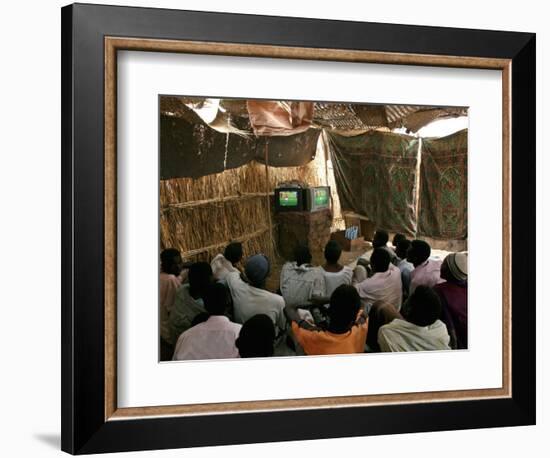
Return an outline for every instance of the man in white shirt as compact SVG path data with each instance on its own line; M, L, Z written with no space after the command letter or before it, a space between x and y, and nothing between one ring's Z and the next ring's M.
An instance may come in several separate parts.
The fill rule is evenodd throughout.
M206 321L192 327L180 335L176 344L173 360L225 359L238 357L238 352L235 342L241 329L241 325L230 321L227 317L223 315L229 302L229 294L227 287L220 283L214 283L203 297L204 306L210 316Z
M439 318L441 314L441 303L438 296L432 288L420 284L409 299L409 310L406 320L399 318L393 319L390 323L383 326L378 330L378 341L381 351L388 352L411 351L450 350L450 338L445 325Z
M390 256L387 250L383 248L376 248L373 252L370 260L374 275L355 285L361 298L362 305L366 313L368 313L373 303L379 301L390 303L399 311L402 303L402 291L401 272L397 267L390 263Z
M339 244L334 240L330 240L325 247L324 254L326 262L322 267L321 271L324 277L325 285L325 298L327 298L326 302L328 303L330 297L336 288L342 284L351 285L353 276L353 271L350 267L341 265L339 262L342 250Z
M265 290L265 282L270 270L270 266L268 258L265 255L259 254L250 257L247 261L245 267L245 272L248 282L244 281L239 272L230 272L226 277L226 281L230 291L233 300L234 314L235 321L239 323L245 323L248 319L257 314L264 314L270 317L276 327L281 332L285 330L286 326L286 318L284 312L285 302L283 297Z
M217 281L225 281L225 278L229 272L235 272L239 271L237 267L238 264L241 260L243 255L242 244L239 242L232 242L226 246L224 253L216 255L211 262L211 266L214 278Z
M325 288L324 278L319 268L314 267L310 264L312 257L308 246L298 245L294 252L294 261L285 263L282 268L280 279L280 289L286 304L290 306L295 306L311 304L312 299L324 296Z
M414 266L414 270L410 273L410 281L409 294L412 294L417 287L421 285L432 287L439 283L442 283L444 280L440 278L440 273L441 261L437 260L429 259L431 254L431 248L429 244L422 240L413 240L410 247L407 252L407 261L411 262Z

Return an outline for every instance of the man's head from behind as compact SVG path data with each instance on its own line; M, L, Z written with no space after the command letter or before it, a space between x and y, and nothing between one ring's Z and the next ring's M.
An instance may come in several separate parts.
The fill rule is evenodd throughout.
M260 357L271 357L274 353L275 329L273 322L266 314L257 314L252 317L243 324L238 337L235 343L238 349L241 358Z
M386 249L382 248L375 248L371 255L370 262L374 273L380 273L385 272L388 270L390 262L390 254Z
M429 326L439 319L441 314L441 304L438 294L431 288L424 285L419 285L408 299L408 306L409 312L407 316L407 320L418 326Z
M377 230L374 235L372 242L372 244L374 248L382 247L386 246L389 239L389 236L387 232L383 230Z
M341 285L335 289L330 299L330 305L328 310L329 322L329 331L337 333L342 333L347 332L356 320L361 304L360 298L356 288L350 285Z
M241 242L232 242L226 246L224 252L224 256L228 261L232 263L232 265L236 265L241 260L243 256L243 251Z
M190 292L192 296L200 296L204 295L210 286L213 280L213 275L211 267L209 263L205 262L196 262L191 265L189 269L188 279L190 288Z
M270 264L269 260L266 255L261 254L257 254L252 256L247 259L245 266L245 274L251 285L262 289L265 284L265 282L270 272Z
M409 249L411 245L411 241L410 241L406 239L398 241L398 242L396 246L396 255L401 259L406 259L408 250Z
M230 292L224 284L220 283L213 283L208 289L205 294L203 298L205 310L211 315L224 315L225 311L226 311L230 304Z
M308 246L306 245L300 244L299 243L294 250L294 261L296 261L297 265L300 266L304 264L308 264L311 263L312 256Z
M397 248L399 242L403 240L407 240L405 235L400 233L396 233L393 238L392 241L392 245Z
M330 240L326 245L324 251L324 256L328 264L337 264L340 258L342 251L342 249L338 242L334 240Z
M460 252L458 253L451 253L447 255L443 262L441 266L441 270L440 275L442 279L452 282L457 283L465 282L467 279L467 253Z
M355 268L353 272L353 282L358 283L360 283L368 278L368 273L367 268L363 265L358 263Z
M407 252L407 261L411 262L415 267L424 263L430 257L431 253L431 249L430 245L426 242L422 240L413 240Z
M162 251L160 256L161 262L161 271L168 274L179 275L181 272L183 264L180 252L174 248L169 248Z

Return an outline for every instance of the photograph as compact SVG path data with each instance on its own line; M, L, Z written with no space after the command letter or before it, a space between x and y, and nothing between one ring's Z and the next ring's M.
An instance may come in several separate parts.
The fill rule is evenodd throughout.
M159 361L169 361L310 356L392 352L468 350L468 107L295 100L276 100L160 94L158 98L159 218L159 245Z

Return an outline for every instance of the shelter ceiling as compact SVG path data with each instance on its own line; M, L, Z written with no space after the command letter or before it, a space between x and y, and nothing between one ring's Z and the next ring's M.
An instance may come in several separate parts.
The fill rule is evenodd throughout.
M332 132L347 135L360 133L372 130L390 130L394 128L404 128L413 133L436 119L452 118L467 115L467 107L446 107L415 105L395 105L324 102L315 102L312 123L312 127L323 128ZM253 131L249 119L246 99L220 99L219 107L220 113L217 124L220 125L220 118L225 123L230 123L229 132L238 125L239 133L253 135ZM161 114L183 118L190 122L200 121L200 117L196 115L190 107L200 106L201 101L205 98L178 96L162 96L160 104Z

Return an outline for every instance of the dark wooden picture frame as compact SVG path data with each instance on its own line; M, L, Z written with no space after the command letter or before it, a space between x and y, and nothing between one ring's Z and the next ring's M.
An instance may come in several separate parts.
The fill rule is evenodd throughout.
M383 24L77 4L62 8L62 449L74 454L400 433L535 424L535 258L519 253L521 240L535 239L535 34L524 33ZM495 69L502 71L503 91L503 332L503 385L500 389L453 392L233 403L228 404L117 409L116 394L116 51L128 49L134 50L281 58Z

